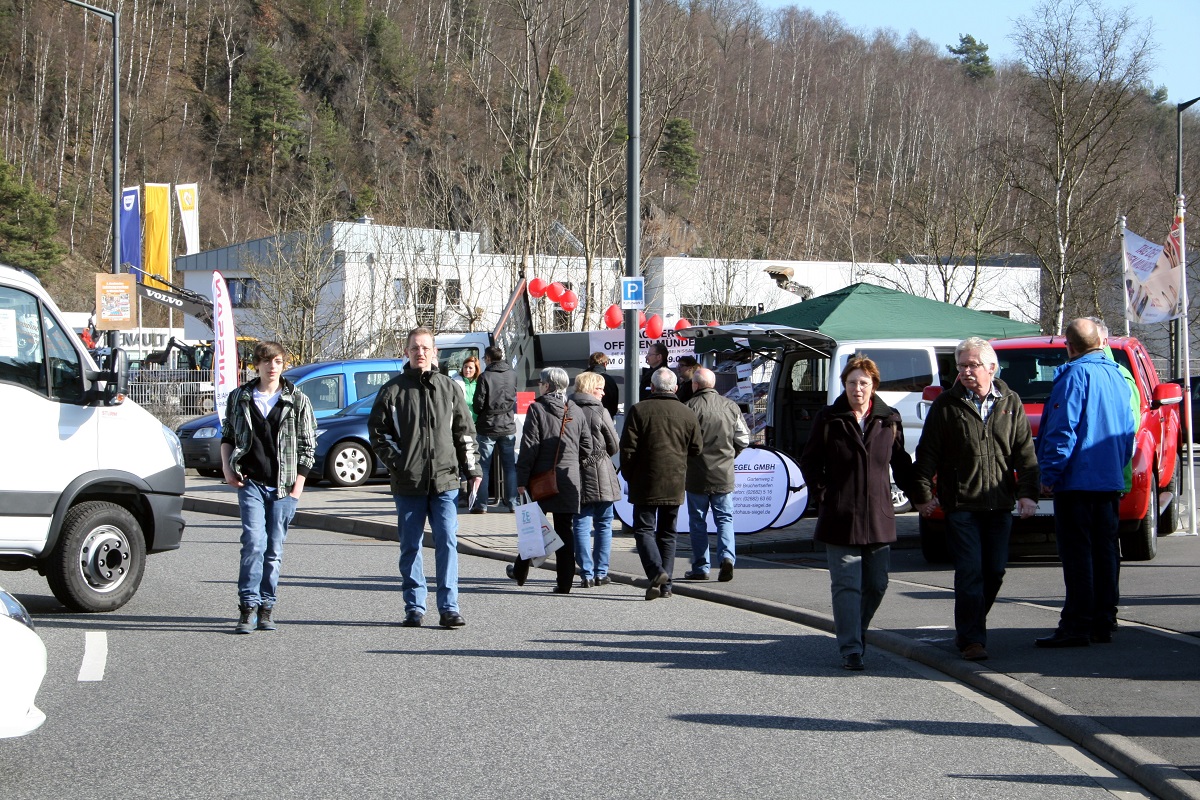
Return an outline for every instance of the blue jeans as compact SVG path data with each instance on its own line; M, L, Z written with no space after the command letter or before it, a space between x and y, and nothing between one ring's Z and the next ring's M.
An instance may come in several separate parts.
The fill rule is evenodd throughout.
M589 579L605 577L608 573L612 534L612 522L614 514L614 503L610 501L600 501L582 505L573 522L573 533L576 561L582 578ZM594 535L594 540L589 542Z
M960 650L975 643L986 646L987 640L986 618L1001 588L1008 560L1012 513L1008 510L946 512L947 542L955 568L955 611L956 644Z
M833 616L839 652L843 657L852 654L862 655L865 649L865 633L886 592L890 565L890 544L844 546L825 543L831 584Z
M479 434L476 436L482 473L479 495L476 500L474 508L486 507L490 491L490 473L494 449L498 449L504 476L505 486L504 496L498 497L498 501L507 501L510 505L515 502L517 491L516 459L515 454L515 434L492 437Z
M260 483L247 480L238 491L238 501L242 525L240 565L238 583L239 604L246 605L273 607L276 601L283 547L288 527L296 512L298 501L287 495L277 499L275 493Z
M402 592L406 613L414 610L424 613L426 609L427 589L423 566L422 546L425 524L428 517L433 536L437 585L437 606L441 613L458 612L458 560L456 546L458 488L426 496L394 495L398 516L398 535L400 546L399 569L402 580Z
M1064 576L1065 596L1059 627L1066 635L1088 636L1095 632L1108 632L1116 621L1117 605L1119 601L1119 494L1115 492L1061 491L1055 493L1054 502L1056 539Z
M733 517L733 493L708 494L687 492L686 496L689 512L690 537L693 556L692 561L693 571L710 572L709 545L706 516L711 507L717 530L717 550L715 563L719 565L727 558L732 562L736 563Z

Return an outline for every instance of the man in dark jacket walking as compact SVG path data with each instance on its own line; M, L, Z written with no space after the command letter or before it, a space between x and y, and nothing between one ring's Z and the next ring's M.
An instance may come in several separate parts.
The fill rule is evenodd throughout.
M506 490L498 495L498 502L511 509L517 493L515 444L516 432L515 416L516 398L516 380L514 371L504 359L504 351L496 345L485 348L486 369L478 380L474 398L474 407L477 417L477 441L482 473L481 489L471 509L471 513L486 513L490 487L490 474L493 452L498 449Z
M964 658L974 662L988 659L986 617L1000 589L1005 572L1014 504L1023 519L1035 513L1039 488L1039 472L1031 432L1021 399L995 376L998 368L996 353L985 339L971 336L955 348L959 380L933 402L916 451L914 506L926 516L939 504L945 511L947 539L955 567L955 611L956 643ZM932 495L935 474L937 479L937 496Z
M710 568L707 515L710 507L717 530L717 552L715 561L719 564L719 581L731 581L736 560L733 518L733 493L735 486L734 462L738 454L749 445L750 433L740 408L733 401L718 394L715 389L716 377L711 370L697 366L692 370L691 381L694 393L686 404L697 416L702 438L702 453L687 460L686 495L689 511L689 525L692 550L692 569L683 577L695 580L708 580Z
M701 434L696 414L675 397L676 375L664 366L651 376L653 394L635 406L627 413L620 444L621 471L628 485L628 495L633 508L635 545L650 583L646 593L646 600L672 596L671 581L676 543L676 525L679 508L684 499L687 460L701 453Z
M419 327L408 334L406 349L409 360L401 374L384 385L378 392L368 422L373 450L390 471L391 489L398 512L399 561L405 610L404 627L420 627L426 610L427 591L421 552L425 525L428 518L434 540L439 624L447 629L466 625L458 606L457 505L460 471L471 478L472 491L477 491L481 481L474 427L462 393L450 378L432 369L436 351L431 331Z

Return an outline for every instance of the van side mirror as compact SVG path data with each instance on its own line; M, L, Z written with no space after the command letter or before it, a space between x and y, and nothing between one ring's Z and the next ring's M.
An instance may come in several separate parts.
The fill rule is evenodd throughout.
M102 372L95 377L106 382L102 395L102 404L108 406L121 404L128 394L128 352L120 347L112 349L107 357Z
M1183 397L1183 391L1182 387L1174 383L1160 383L1153 389L1152 407L1157 408L1163 406L1174 405L1181 404Z
M943 389L940 385L933 384L925 387L922 391L921 399L917 404L917 416L918 420L924 421L928 415L932 402L939 396Z

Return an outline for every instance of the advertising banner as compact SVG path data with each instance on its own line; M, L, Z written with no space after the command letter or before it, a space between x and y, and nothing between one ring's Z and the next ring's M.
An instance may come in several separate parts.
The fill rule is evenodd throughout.
M137 186L123 188L120 215L120 226L121 248L120 260L123 270L134 274L139 282L143 281L143 266L140 190Z
M145 216L144 233L144 276L143 283L157 289L166 290L170 288L164 281L169 283L171 279L171 247L170 184L145 184L144 211ZM155 276L163 280L154 280Z
M1126 261L1125 285L1127 302L1126 315L1131 322L1147 324L1175 319L1182 316L1182 250L1183 218L1177 215L1174 219L1165 245L1161 247L1127 230L1123 235Z
M603 352L610 358L605 371L619 373L624 371L625 333L623 328L605 330L589 331L589 352ZM692 340L665 334L659 339L648 338L642 329L638 336L639 356L639 366L646 366L645 355L652 343L661 342L667 346L668 350L667 366L672 369L677 369L679 356L694 355L694 344Z
M808 491L796 462L789 456L779 451L764 447L751 447L742 451L735 461L734 518L735 534L750 534L769 528L782 528L795 523L804 512L808 501ZM615 504L616 515L627 526L633 526L632 506L628 500L628 487L622 474L620 480L623 495ZM689 517L686 499L680 507L676 530L685 536L689 530ZM710 534L717 531L710 509L707 519L707 529Z
M130 330L137 327L135 299L136 295L135 278L131 273L117 274L100 273L95 275L96 281L96 330Z
M180 212L180 217L185 240L186 256L200 252L199 237L198 212L198 184L192 183L190 184L176 184L175 190Z
M233 316L232 305L225 280L219 272L214 271L212 278L214 344L214 400L219 418L224 423L228 395L238 386L238 351Z

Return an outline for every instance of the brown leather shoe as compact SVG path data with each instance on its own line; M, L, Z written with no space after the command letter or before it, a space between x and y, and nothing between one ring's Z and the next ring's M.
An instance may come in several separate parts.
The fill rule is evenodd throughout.
M965 660L972 661L985 661L990 657L983 645L979 643L970 643L962 651L962 655Z

